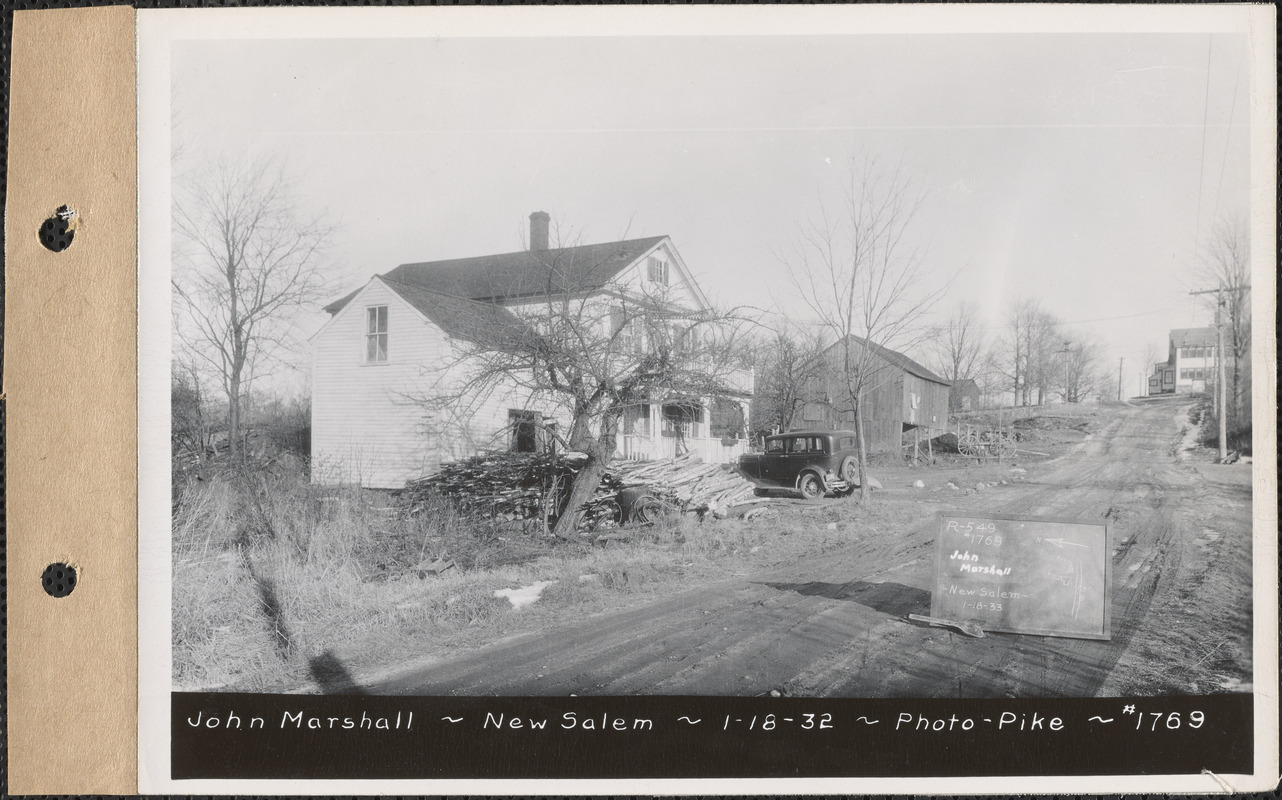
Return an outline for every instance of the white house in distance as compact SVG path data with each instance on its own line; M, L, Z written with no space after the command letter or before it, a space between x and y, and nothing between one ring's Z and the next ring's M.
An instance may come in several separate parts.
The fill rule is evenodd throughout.
M562 248L548 247L549 215L532 213L529 251L401 265L325 307L332 317L312 337L312 477L314 482L355 484L372 488L398 488L410 480L435 472L442 463L494 450L533 451L542 445L541 429L550 419L563 416L546 402L515 386L488 394L469 407L445 413L422 401L426 395L452 396L449 388L467 379L459 351L497 327L523 325L522 318L569 284L608 307L622 295L660 286L667 301L692 310L706 310L710 304L667 235ZM688 451L708 462L732 462L746 447L747 402L752 392L752 374L737 374L733 398L665 397L625 409L616 457L639 459L670 457ZM603 313L600 325L612 325L610 313Z
M1216 368L1217 330L1211 327L1184 329L1171 329L1169 337L1169 355L1167 361L1155 364L1149 378L1149 395L1204 392L1214 379L1213 373Z

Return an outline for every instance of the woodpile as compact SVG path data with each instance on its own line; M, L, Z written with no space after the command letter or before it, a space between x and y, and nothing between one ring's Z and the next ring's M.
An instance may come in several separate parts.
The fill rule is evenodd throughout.
M622 487L647 487L648 493L685 511L721 513L726 509L755 500L755 486L731 464L708 464L692 456L687 455L669 460L635 461L614 461L610 467L610 473Z
M572 452L553 458L546 454L496 453L481 455L443 465L439 473L410 482L396 494L410 515L429 509L434 497L446 497L467 513L510 520L538 519L547 504L549 517L556 517L587 457ZM754 486L733 465L709 464L689 455L670 460L612 461L590 503L616 497L626 489L635 489L681 511L725 516L730 508L757 501Z
M429 508L436 497L448 498L464 512L511 520L540 518L546 500L550 505L556 498L549 496L555 485L558 489L556 497L564 497L575 476L584 464L585 457L577 454L564 455L555 459L546 454L500 452L481 455L445 464L438 473L410 482L396 494L412 516Z

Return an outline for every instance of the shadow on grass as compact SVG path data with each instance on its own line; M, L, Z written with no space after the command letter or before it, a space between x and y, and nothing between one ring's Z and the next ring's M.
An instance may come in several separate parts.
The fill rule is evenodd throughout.
M770 583L764 584L778 590L795 592L802 595L823 597L835 600L855 602L880 612L901 617L911 613L928 614L930 609L930 591L920 589L893 582L872 583L864 581L852 581L844 584L820 582L798 583Z
M323 694L338 694L361 695L367 694L362 687L357 683L341 660L330 651L326 651L309 659L309 672Z

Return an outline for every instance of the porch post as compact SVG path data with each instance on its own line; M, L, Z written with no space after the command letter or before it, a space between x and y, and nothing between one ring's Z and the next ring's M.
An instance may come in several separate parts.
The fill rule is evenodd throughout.
M650 424L650 440L649 445L652 458L662 458L662 400L649 402Z

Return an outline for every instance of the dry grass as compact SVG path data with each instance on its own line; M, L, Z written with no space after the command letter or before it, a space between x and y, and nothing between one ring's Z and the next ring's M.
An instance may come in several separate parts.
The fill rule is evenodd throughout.
M764 568L842 545L855 518L892 519L884 498L863 509L853 500L781 515L768 521L706 520L681 515L633 532L632 540L605 545L553 540L534 529L462 517L445 502L412 518L399 513L387 493L311 486L296 469L278 468L253 473L216 475L181 490L173 518L173 679L176 687L254 690L311 687L334 677L317 677L319 661L363 673L405 658L468 647L646 600L698 583L722 579L739 569ZM537 581L555 581L532 607L516 611L493 591L529 585ZM425 577L411 567L436 557L452 558L458 568Z

